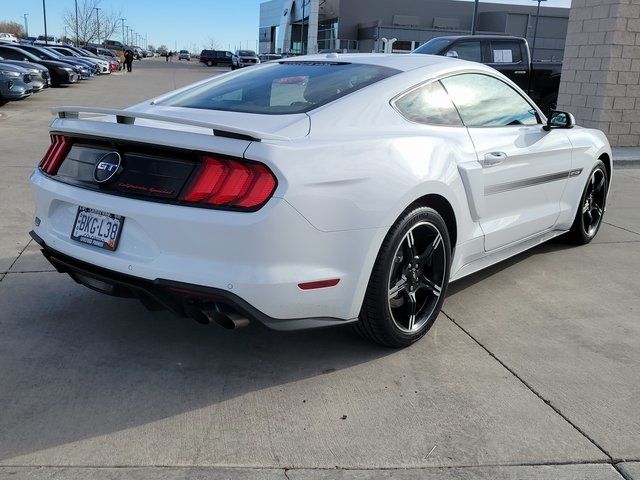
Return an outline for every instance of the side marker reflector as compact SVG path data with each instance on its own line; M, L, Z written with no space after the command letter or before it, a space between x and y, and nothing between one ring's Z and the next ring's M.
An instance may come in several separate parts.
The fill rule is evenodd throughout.
M340 279L330 279L326 280L302 283L298 284L298 287L303 290L308 290L324 288L335 286L339 283Z

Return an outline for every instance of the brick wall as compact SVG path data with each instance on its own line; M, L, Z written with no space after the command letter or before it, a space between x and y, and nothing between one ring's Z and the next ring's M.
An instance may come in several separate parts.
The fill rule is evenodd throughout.
M558 102L558 109L573 112L579 125L601 129L608 137L613 146L640 146L640 0L572 0Z

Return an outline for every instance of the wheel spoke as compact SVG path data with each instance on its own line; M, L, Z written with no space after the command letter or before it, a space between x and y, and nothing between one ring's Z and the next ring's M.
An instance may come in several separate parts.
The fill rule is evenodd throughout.
M603 175L595 187L595 191L601 191L605 184L605 179Z
M414 235L411 229L406 235L405 239L406 239L405 245L407 250L406 251L409 263L412 263L415 257L417 256L416 251Z
M423 275L421 281L420 286L421 288L425 288L431 292L431 293L437 297L441 296L442 287L438 285L427 277L426 275Z
M594 208L594 209L597 213L600 218L603 214L603 212L602 208L596 205Z
M587 213L590 209L589 204L590 203L586 202L585 203L582 210L583 214Z
M406 278L402 277L394 286L389 289L389 299L395 298L396 297L406 289L407 283Z
M415 292L407 292L408 306L408 330L412 330L414 326L416 318L417 310L417 302Z
M442 235L438 231L434 239L426 249L419 257L418 263L421 265L424 265L438 247L442 241Z

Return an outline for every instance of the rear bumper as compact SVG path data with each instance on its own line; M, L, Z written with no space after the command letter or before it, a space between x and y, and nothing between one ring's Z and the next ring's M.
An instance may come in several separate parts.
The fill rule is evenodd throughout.
M283 199L274 197L259 211L251 213L222 211L156 203L111 195L68 185L51 179L37 171L31 178L36 194L36 215L40 220L34 231L48 248L77 261L121 275L133 276L145 282L170 281L231 293L227 298L239 298L255 310L251 316L275 328L283 329L306 328L337 323L343 324L357 319L372 265L385 230L367 229L332 232L320 232ZM122 215L125 219L118 249L112 252L76 242L69 237L79 205ZM300 289L298 284L337 278L341 281L333 287L307 290Z
M251 320L260 322L272 329L285 331L347 324L351 322L333 318L324 318L276 319L268 316L238 296L226 290L163 279L150 280L124 274L83 262L63 254L49 247L35 232L31 231L30 235L42 248L42 253L58 272L67 274L78 283L101 293L113 296L139 299L150 311L168 310L179 316L188 317L187 311L188 307L207 308L217 307L226 311L234 311Z

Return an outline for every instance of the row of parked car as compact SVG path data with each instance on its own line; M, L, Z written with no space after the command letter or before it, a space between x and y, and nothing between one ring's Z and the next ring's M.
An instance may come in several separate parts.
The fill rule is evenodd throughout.
M281 59L284 56L276 54L256 54L256 52L251 50L238 50L234 53L229 51L213 50L202 50L198 60L208 66L228 66L233 70L244 67L254 65L271 60ZM180 54L187 51L181 51Z
M105 75L122 68L121 60L115 52L97 45L88 45L81 48L70 44L38 44L23 42L7 41L0 38L0 104L15 100L20 100L49 87L57 87L78 82L99 75Z

